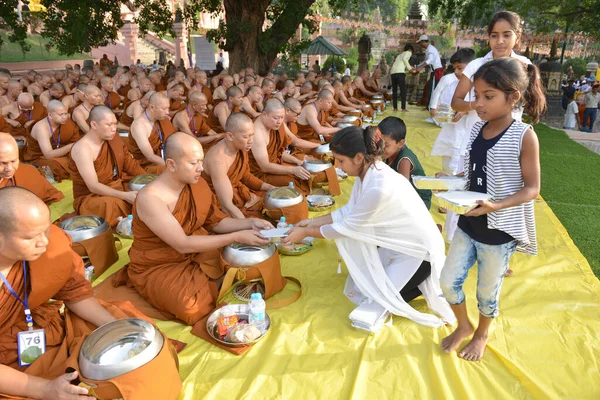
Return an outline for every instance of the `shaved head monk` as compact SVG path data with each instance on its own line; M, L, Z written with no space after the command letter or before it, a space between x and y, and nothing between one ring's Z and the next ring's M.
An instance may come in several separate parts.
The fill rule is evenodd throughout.
M135 240L129 252L131 263L119 273L121 278L126 274L129 282L146 300L159 310L168 312L188 325L193 325L214 309L219 286L217 281L225 272L220 262L219 248L235 242L256 245L264 245L269 242L255 229L266 229L272 227L268 222L258 219L239 220L230 218L219 209L217 199L201 176L203 161L202 147L195 138L179 131L168 138L165 150L166 170L156 179L141 190L134 205L133 214L133 233ZM209 230L216 235L208 235Z
M0 97L5 96L7 93L8 86L10 79L10 75L4 72L0 72Z
M297 124L298 126L298 136L303 139L308 141L312 141L316 143L322 143L330 141L333 134L339 130L339 128L331 127L327 122L327 112L332 109L333 101L333 95L331 91L327 90L323 90L318 94L316 102L304 106L298 118Z
M79 82L80 75L80 71L71 70L68 75L68 76L62 83L65 88L65 93L69 94L74 92Z
M150 97L148 107L139 117L135 119L131 126L127 145L134 158L138 160L141 166L149 173L160 173L165 169L165 164L163 156L165 143L168 137L176 131L169 119L169 100L164 94L157 92Z
M65 196L50 184L46 178L33 166L19 163L19 150L16 140L9 134L0 132L0 188L15 186L26 188L40 198L44 203L49 204L62 200Z
M151 90L145 94L141 99L131 102L124 112L121 115L119 119L118 127L118 131L129 132L131 125L135 119L142 115L144 111L145 111L149 104L149 99L154 92L155 91Z
M131 317L146 318L128 302L117 304L101 303L95 299L91 285L85 278L83 261L71 248L71 240L65 232L51 224L49 208L32 193L18 186L0 189L0 270L4 283L0 296L0 346L4 349L0 353L0 395L10 395L19 398L50 399L95 399L88 396L88 389L69 384L78 377L78 372L64 373L67 367L79 368L76 357L68 356L72 352L76 355L85 337L97 327L117 319ZM145 398L175 398L181 387L175 356L170 356L161 361L160 376L146 376L128 380L125 374L119 384L121 390L133 391ZM37 340L45 342L45 354L19 357L17 333L28 332L28 326L35 330L43 329L44 337ZM19 359L26 365L19 367ZM31 317L26 319L25 309ZM21 335L21 342L27 339ZM10 286L12 291L6 290Z
M195 79L193 85L191 89L192 91L197 90L201 91L206 97L207 101L207 107L212 110L213 106L213 98L212 93L208 85L208 79L207 75L205 71L199 70L201 71L196 71L194 75Z
M21 83L17 80L9 80L6 93L0 97L0 107L4 107L16 102L18 97L23 91L23 87Z
M62 99L63 103L67 109L72 114L78 105L82 104L84 100L84 95L83 91L87 85L87 83L80 82L77 86L75 92L70 94L65 95Z
M69 172L67 168L68 161L66 157L74 144L80 137L80 133L76 124L71 120L63 103L57 100L53 100L48 103L48 116L35 124L27 138L27 148L24 155L24 161L31 162L43 166L49 166L57 181L69 178Z
M95 106L104 104L104 97L100 89L93 85L86 85L83 89L83 102L76 108L72 111L72 119L79 127L84 134L88 132L90 128L87 121L91 108Z
M184 101L185 97L185 86L179 83L170 87L167 91L167 95L170 104L169 109L169 115L170 117L174 116L177 112L182 111L186 106ZM179 74L184 75L180 71Z
M81 215L94 215L102 217L114 228L118 222L118 217L125 217L131 213L132 205L138 192L125 191L126 185L123 180L124 172L129 176L141 175L146 173L127 150L116 130L117 122L114 114L107 106L95 106L89 113L90 131L73 147L69 156L69 167L73 184L74 210Z
M154 86L151 80L145 77L138 80L138 86L130 90L127 94L127 99L124 104L125 107L129 105L130 103L140 99L147 93L154 90Z
M217 133L224 133L227 119L233 112L238 112L243 100L243 92L238 86L232 86L227 89L226 93L227 99L217 104L211 112L209 112L207 121L210 127Z
M227 100L228 96L227 94L227 90L234 85L234 79L231 75L226 75L222 77L222 82L220 86L216 87L213 93L213 105L215 106L222 101Z
M253 145L254 129L254 124L250 118L242 113L234 113L228 118L225 139L216 144L206 155L204 166L203 176L218 198L222 209L234 218L242 219L251 215L255 216L260 215L262 203L261 198L265 191L272 189L274 186L266 183L252 175L249 168L248 153ZM256 195L260 190L262 194Z
M29 93L21 93L18 97L16 102L2 108L2 113L6 120L7 124L11 127L8 132L17 138L24 140L34 124L47 116L47 110L41 103L34 101L33 96Z
M189 95L189 103L186 108L175 115L172 122L177 131L184 132L197 138L206 152L215 144L224 137L224 133L216 133L207 123L204 115L207 111L208 101L204 93L198 90L194 90Z
M122 97L118 93L114 91L114 80L109 76L105 76L100 79L100 85L101 93L103 97L104 105L111 109L116 115L120 115L123 110L121 107Z
M260 87L256 85L250 87L246 96L242 99L242 103L239 109L239 111L245 114L253 120L259 116L264 108L263 101L263 93Z
M62 100L65 95L65 91L63 85L59 83L53 83L51 87L47 90L42 93L39 98L40 103L46 107L50 100Z

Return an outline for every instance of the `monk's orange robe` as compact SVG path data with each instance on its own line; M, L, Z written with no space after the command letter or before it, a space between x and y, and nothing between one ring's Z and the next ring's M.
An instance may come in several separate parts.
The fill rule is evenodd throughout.
M215 114L215 108L212 109L214 110L207 110L208 119L206 121L210 128L217 133L224 133L224 130L220 123L218 118ZM236 108L230 112L230 115L235 112L239 112L239 108Z
M219 250L193 254L181 254L160 239L138 216L134 204L132 229L135 239L129 253L131 263L120 271L119 275L130 287L134 287L147 301L159 310L172 314L176 318L189 325L195 324L214 309L218 293L216 284L209 279L217 279L223 275L224 269L221 263ZM206 235L223 219L228 216L218 208L218 201L202 177L197 184L184 186L172 214L182 227L186 235Z
M211 128L202 114L192 113L186 108L185 110L180 112L185 112L189 122L189 127L191 131L196 138L206 137L211 130ZM210 142L202 144L203 150L205 155L216 143L220 140L215 136L214 140Z
M175 113L184 110L186 107L186 103L180 100L176 101L172 99L169 99L170 105L169 112L171 113Z
M127 84L127 85L120 87L117 91L117 93L125 98L127 98L128 93L131 88L130 84Z
M298 126L296 122L289 122L287 123L286 123L288 128L293 135L298 136Z
M80 215L95 215L104 218L114 229L118 223L118 217L125 217L131 213L133 207L128 202L114 197L97 195L91 192L79 172L75 163L69 153L69 167L73 184L74 210ZM112 140L104 142L94 163L94 167L98 177L98 182L117 190L124 191L126 186L123 179L125 172L129 177L147 173L128 152L119 135L115 135Z
M207 104L213 104L213 100L212 93L209 87L207 86L202 86L201 90L205 95L207 99Z
M0 290L0 363L28 374L48 379L53 379L65 373L66 366L78 366L77 360L82 342L97 327L75 315L67 307L62 315L60 310L64 302L78 302L94 297L91 285L85 278L83 261L71 248L71 241L68 235L54 224L50 228L49 241L46 252L36 260L27 263L28 301L35 329L44 329L46 338L46 352L29 366L23 367L18 366L18 354L17 333L28 329L24 316L24 306L3 286ZM165 359L153 376L144 376L141 380L133 379L121 383L120 389L127 393L136 393L130 398L137 400L155 398L174 399L181 389L181 381L177 372L176 355ZM147 318L127 302L112 304L101 302L102 306L116 318ZM24 272L21 261L15 263L8 274L7 279L19 296L24 297Z
M125 109L125 110L121 115L119 119L119 122L129 127L130 127L134 120L134 118L129 116L127 112L127 109ZM131 102L127 108L133 104Z
M8 132L14 136L26 136L32 129L33 125L47 116L47 109L40 103L36 101L33 105L32 111L22 112L15 120L21 124L21 127L15 128L9 125L10 131ZM27 129L23 126L30 121L35 121Z
M40 166L50 166L56 180L59 181L69 178L68 161L67 156L56 158L49 160L45 159L37 140L30 135L27 135L27 148L24 155L24 161L34 163ZM54 131L50 140L53 148L61 148L69 144L74 143L80 138L80 130L76 123L69 118L65 124L61 125L58 129Z
M278 80L275 86L276 90L281 91L285 86L285 81Z
M246 217L260 217L260 211L262 208L262 201L258 202L248 209L244 206L251 198L251 192L262 198L265 194L260 190L263 183L264 182L250 173L249 158L247 151L238 151L232 164L228 170L227 175L231 183L233 191L233 204L242 211ZM214 188L212 182L211 177L203 171L202 175L211 189L214 193Z
M0 116L0 132L4 132L8 133L7 131L9 126L6 122L5 118L1 115Z
M155 89L154 90L158 92L166 91L167 89L167 83L163 80L162 80L159 82L160 83L155 85Z
M162 152L166 139L176 131L173 125L169 119L166 118L160 121L156 121L153 127L151 134L148 139L155 155L162 157ZM164 165L157 165L147 160L139 148L130 131L128 138L127 147L133 156L139 163L142 168L143 168L149 173L159 174L165 169Z
M296 136L304 140L305 140L321 144L321 140L320 140L319 136L309 123L305 125L296 122L297 126L297 132ZM322 127L326 123L328 115L326 111L319 111L319 117L318 119Z
M106 96L103 95L105 100L104 105L105 105L112 110L118 109L119 108L121 103L121 99L118 93L114 91L112 91Z
M33 166L21 163L11 179L4 179L0 180L0 188L11 186L16 186L25 188L32 192L48 205L59 201L64 198L64 194L51 185L45 177L41 175L39 171Z
M278 175L263 172L251 153L249 156L250 170L253 175L265 182L275 186L287 186L291 181L300 190L306 195L309 190L308 182L301 179L293 175ZM267 145L268 158L270 163L285 165L289 165L282 161L282 156L288 146L291 144L292 140L285 132L285 127L282 125L279 130L269 130L269 141Z

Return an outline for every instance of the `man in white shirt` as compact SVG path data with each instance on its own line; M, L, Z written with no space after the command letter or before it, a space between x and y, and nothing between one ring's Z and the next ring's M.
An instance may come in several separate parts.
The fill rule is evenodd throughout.
M429 82L429 89L427 101L427 109L429 109L429 105L433 91L436 85L440 80L444 74L440 56L438 50L434 46L429 43L429 39L427 35L421 35L417 43L424 49L425 49L426 57L425 61L420 64L416 67L420 72L425 70L426 67L430 67L431 70Z
M600 85L596 83L592 87L591 92L586 93L584 100L586 108L585 109L583 119L583 123L580 131L587 132L592 132L597 114L598 109L600 101L600 95L599 91ZM586 124L589 126L586 128Z
M414 51L412 44L406 44L403 52L397 56L395 61L390 71L392 84L392 92L393 110L398 111L397 103L398 95L397 90L399 85L401 96L401 108L403 112L407 112L406 105L406 73L413 69L412 68L409 61Z

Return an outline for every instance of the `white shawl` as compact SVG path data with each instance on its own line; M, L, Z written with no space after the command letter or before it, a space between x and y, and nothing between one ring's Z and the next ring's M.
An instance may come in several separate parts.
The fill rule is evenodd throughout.
M455 319L454 314L440 292L439 278L445 259L445 246L442 236L423 202L406 178L393 170L384 163L379 161L366 172L364 180L356 179L348 204L332 213L333 224L330 226L345 237L334 239L339 251L345 262L356 287L366 296L384 307L393 314L408 318L423 325L437 327L446 322L453 323ZM405 302L394 285L387 276L378 253L378 246L430 262L432 269L431 275L419 287L425 298L430 309L442 317L418 312Z

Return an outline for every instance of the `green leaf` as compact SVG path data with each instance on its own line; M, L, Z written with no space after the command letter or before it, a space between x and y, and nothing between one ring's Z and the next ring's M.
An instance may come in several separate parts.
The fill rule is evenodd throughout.
M40 348L36 346L30 346L22 352L21 356L21 360L23 363L32 364L38 358L42 355L42 353Z

